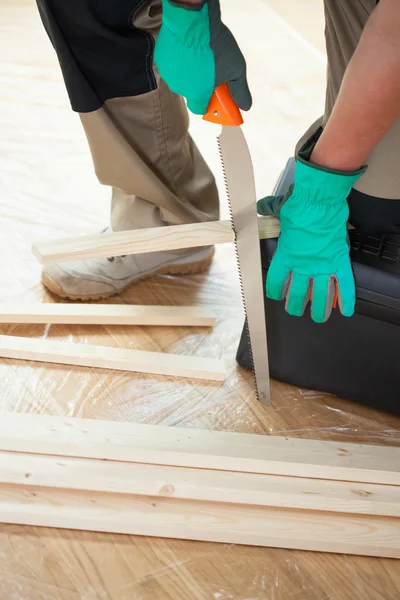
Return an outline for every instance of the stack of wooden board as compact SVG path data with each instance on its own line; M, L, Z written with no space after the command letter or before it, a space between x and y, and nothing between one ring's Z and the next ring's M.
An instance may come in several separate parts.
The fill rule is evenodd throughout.
M400 558L400 448L294 439L234 433L225 433L47 416L6 413L0 418L0 522L220 542Z

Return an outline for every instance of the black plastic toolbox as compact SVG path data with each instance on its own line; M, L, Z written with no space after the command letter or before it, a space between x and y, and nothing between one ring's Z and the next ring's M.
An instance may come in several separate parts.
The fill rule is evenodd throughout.
M350 235L353 267L357 286L356 314L351 318L344 318L336 308L326 324L316 324L312 321L309 306L303 318L292 317L286 313L284 302L266 300L265 307L269 352L270 373L272 378L298 386L326 392L396 414L400 414L400 236L387 236L380 238L361 236L353 231ZM275 239L261 240L262 263L264 280L277 243ZM246 326L242 335L237 355L237 362L246 369L251 367Z

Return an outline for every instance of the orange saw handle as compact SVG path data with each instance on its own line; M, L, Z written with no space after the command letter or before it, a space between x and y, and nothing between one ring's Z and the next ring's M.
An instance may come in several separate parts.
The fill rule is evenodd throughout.
M241 112L230 94L228 83L224 83L217 87L211 99L206 114L203 116L203 120L217 124L228 126L239 126L243 124L243 120Z

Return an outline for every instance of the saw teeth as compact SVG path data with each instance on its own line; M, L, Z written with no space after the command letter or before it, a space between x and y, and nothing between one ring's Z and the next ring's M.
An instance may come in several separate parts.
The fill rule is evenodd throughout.
M248 347L250 356L253 366L252 372L255 388L257 400L260 401L254 367L254 361L253 354L250 337L250 333L249 329L246 309L246 305L243 286L240 265L239 256L236 241L234 245L240 284L240 289L242 298L242 302L246 319L246 326ZM219 152L226 192L227 197L230 216L231 226L234 233L235 233L233 222L233 215L231 205L229 189L228 183L226 175L224 162L223 155L219 138L217 138L218 150Z

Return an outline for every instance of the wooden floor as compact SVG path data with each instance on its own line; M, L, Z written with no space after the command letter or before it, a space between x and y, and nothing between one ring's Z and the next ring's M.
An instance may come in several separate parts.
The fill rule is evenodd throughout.
M235 367L235 353L243 321L233 247L220 247L209 275L182 279L163 277L136 285L114 302L155 304L195 304L214 308L219 321L213 331L148 327L0 326L0 333L223 358L229 375L225 384L200 383L157 377L4 360L0 362L0 410L108 419L199 428L387 444L400 442L400 420L335 398L273 382L273 409L267 411L256 402L250 376ZM400 597L400 567L394 561L200 543L0 525L0 600L189 600L393 600ZM40 269L29 250L32 240L96 231L107 223L109 192L97 184L78 117L70 112L55 56L41 26L33 0L0 0L0 301L53 301L40 285ZM281 3L293 7L289 26L271 10L269 0L252 0L252 11L243 10L243 0L224 1L226 21L232 25L247 55L255 102L254 110L247 116L245 128L254 159L259 194L269 193L297 138L323 108L324 60L317 43L303 41L304 19L299 34L294 30L299 0ZM219 169L212 127L194 120L193 132L213 168ZM319 6L320 0L306 0Z

